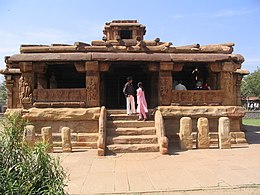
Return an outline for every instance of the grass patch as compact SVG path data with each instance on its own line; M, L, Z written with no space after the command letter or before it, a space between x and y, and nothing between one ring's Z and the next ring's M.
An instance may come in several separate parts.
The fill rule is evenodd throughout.
M242 122L244 125L259 126L260 126L260 119L243 119Z

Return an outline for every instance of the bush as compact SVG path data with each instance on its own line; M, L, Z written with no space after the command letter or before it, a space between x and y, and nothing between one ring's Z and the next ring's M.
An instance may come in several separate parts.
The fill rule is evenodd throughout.
M27 123L19 114L15 113L10 116L2 118L0 132L0 194L15 194L19 195L48 194L65 194L64 188L66 185L66 174L60 163L59 159L52 158L47 152L47 146L42 143L38 143L34 148L30 148L23 140L23 135L24 129Z

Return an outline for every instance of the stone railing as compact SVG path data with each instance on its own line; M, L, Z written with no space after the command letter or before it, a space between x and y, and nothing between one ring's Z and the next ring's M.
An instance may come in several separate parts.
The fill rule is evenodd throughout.
M103 156L105 155L106 139L106 130L107 116L106 109L103 105L101 108L99 119L99 135L97 143L98 152L98 156Z
M168 154L168 139L165 135L165 131L163 118L161 113L158 109L155 114L155 120L156 136L157 134L160 149L160 153L163 154Z
M219 90L172 90L172 104L185 105L221 105L221 104L223 101L223 91Z
M34 106L37 107L60 107L64 106L71 107L85 107L87 97L85 88L78 88L74 89L35 89L33 92L33 96Z

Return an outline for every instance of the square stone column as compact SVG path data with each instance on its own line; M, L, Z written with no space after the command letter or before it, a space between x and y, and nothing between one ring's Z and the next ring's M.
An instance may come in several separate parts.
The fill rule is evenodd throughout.
M85 66L86 70L86 87L87 99L86 101L87 107L93 107L100 106L100 78L99 69L99 65L97 61L88 61L90 62L86 62Z
M172 72L170 71L160 71L159 74L159 95L158 93L159 101L159 105L169 105L171 104L172 96Z

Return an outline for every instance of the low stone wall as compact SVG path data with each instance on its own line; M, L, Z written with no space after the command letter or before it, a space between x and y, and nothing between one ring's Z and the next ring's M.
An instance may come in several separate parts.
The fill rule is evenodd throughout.
M98 121L100 113L100 107L93 108L44 108L46 109L38 108L32 108L27 110L23 109L13 109L7 110L6 114L11 113L15 111L23 114L35 128L36 140L42 140L41 129L44 127L51 127L54 145L60 147L62 144L61 134L62 128L66 127L71 130L71 141L73 147L80 147L97 148L98 132L99 127Z
M242 107L238 106L161 106L157 109L161 111L163 116L164 120L166 136L168 137L170 142L174 142L179 139L178 135L180 128L180 119L183 117L190 117L192 120L192 131L197 133L197 122L200 117L204 117L208 119L209 123L209 132L212 133L218 132L218 121L220 117L228 117L230 120L230 130L232 137L236 142L240 142L242 143L246 142L245 135L242 131L242 127L241 121L245 111Z
M245 114L244 118L247 119L260 119L260 111L246 111Z

